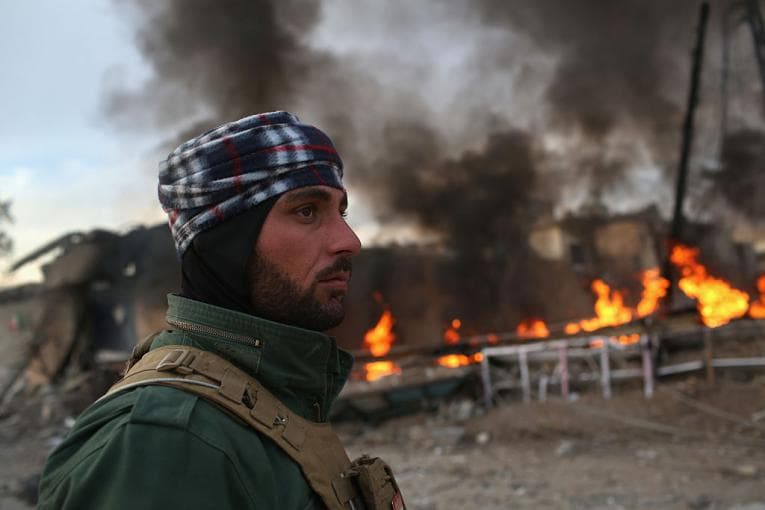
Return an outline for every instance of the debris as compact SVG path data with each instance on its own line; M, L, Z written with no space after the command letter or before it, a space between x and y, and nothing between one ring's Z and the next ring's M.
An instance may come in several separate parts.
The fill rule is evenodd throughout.
M644 460L653 460L657 458L659 454L656 450L650 449L638 449L635 453L638 458Z
M574 441L566 439L560 441L555 453L559 457L569 457L574 455L576 450Z
M756 476L758 472L758 468L756 466L749 464L742 465L736 466L735 471L739 475L747 477L752 477Z
M463 440L465 434L465 430L463 427L455 426L446 426L444 427L438 427L431 430L431 437L441 446L454 446Z
M688 508L692 510L704 510L710 507L712 501L709 496L702 494L692 499L687 501Z
M482 431L477 434L476 435L475 439L476 443L480 445L484 445L488 443L491 439L491 436L489 432L485 431Z

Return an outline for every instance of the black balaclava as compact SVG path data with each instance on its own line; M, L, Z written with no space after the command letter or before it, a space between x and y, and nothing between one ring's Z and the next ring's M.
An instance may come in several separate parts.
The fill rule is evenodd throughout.
M251 292L248 275L248 262L254 252L257 239L269 213L279 196L275 196L240 214L196 235L182 257L182 273L181 296L213 305L254 315L251 303Z

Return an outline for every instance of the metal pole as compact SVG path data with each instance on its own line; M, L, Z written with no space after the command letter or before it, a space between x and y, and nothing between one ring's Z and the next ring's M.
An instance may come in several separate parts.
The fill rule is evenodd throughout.
M524 349L519 352L519 359L521 375L521 383L523 394L523 401L527 403L531 401L531 395L530 380L528 364L527 353Z
M713 362L712 330L708 328L704 330L703 338L704 346L704 361L706 369L706 381L710 386L715 384L715 370Z
M721 99L720 110L720 136L718 152L718 159L722 162L722 155L724 148L724 142L727 131L728 109L728 87L730 60L730 20L732 12L732 3L724 12L721 17L722 33L721 72L720 99Z
M601 381L603 397L607 399L611 398L610 371L609 344L609 339L604 337L600 355L601 371Z
M645 335L641 337L643 378L644 378L644 394L645 398L652 398L654 391L654 375L652 349L652 336Z
M567 402L569 398L569 373L568 366L567 349L565 345L562 345L559 349L559 369L561 385L561 395Z
M545 402L547 398L547 388L549 380L548 375L544 374L540 377L539 381L538 398L540 402Z
M690 154L693 138L694 115L698 102L698 92L703 55L703 48L709 11L709 4L705 0L700 7L699 22L696 41L692 56L691 80L686 114L683 126L683 132L680 157L677 174L675 201L668 248L671 250L673 244L681 240L684 220L683 211L687 185L687 178ZM674 284L673 274L668 255L664 267L664 276L671 282L665 302L665 307L670 308L672 303Z
M481 363L481 374L484 392L484 403L487 409L493 408L493 392L489 367L489 356L484 352Z
M765 95L765 27L759 5L759 0L746 0L747 14L747 19L749 23L752 35L754 45L754 49L760 75L763 94ZM765 102L762 106L765 107Z

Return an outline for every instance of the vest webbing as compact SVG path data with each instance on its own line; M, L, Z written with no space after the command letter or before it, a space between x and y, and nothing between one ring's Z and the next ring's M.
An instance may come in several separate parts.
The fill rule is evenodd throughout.
M351 463L339 439L328 423L311 422L292 412L255 379L226 360L210 352L186 346L165 346L147 352L129 368L123 378L110 388L102 398L110 396L116 392L143 385L160 385L172 387L195 394L223 408L275 442L300 468L309 485L320 497L330 510L363 509L360 497L351 481L343 474L351 467Z

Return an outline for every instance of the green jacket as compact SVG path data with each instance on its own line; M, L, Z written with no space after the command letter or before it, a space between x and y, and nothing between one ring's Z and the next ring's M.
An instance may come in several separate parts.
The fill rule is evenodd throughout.
M190 393L163 386L146 386L120 392L93 405L82 414L65 440L49 457L42 476L38 509L45 510L123 509L129 510L172 509L307 509L324 508L323 503L307 484L298 466L276 444L208 402ZM345 382L352 363L352 356L337 348L334 339L322 334L276 323L169 294L168 322L177 329L162 332L153 340L151 348L169 345L189 345L211 351L228 359L252 375L295 413L314 421L325 421L330 407Z

